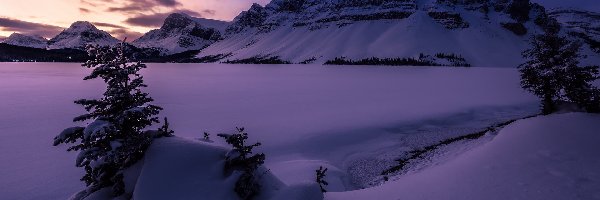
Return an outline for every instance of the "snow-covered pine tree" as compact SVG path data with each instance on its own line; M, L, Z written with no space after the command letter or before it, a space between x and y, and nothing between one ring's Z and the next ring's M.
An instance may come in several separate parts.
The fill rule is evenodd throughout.
M118 196L124 193L123 171L141 159L147 148L152 142L153 136L150 131L143 131L149 126L159 121L156 116L162 108L149 104L154 100L146 93L142 92L141 88L146 87L142 77L138 72L147 66L139 62L131 63L124 54L124 42L114 47L87 46L87 51L91 58L81 66L93 69L90 75L86 76L84 80L96 79L101 78L106 84L106 90L100 99L82 99L74 102L82 106L89 112L73 119L79 121L94 120L86 127L74 127L66 129L54 139L54 145L73 143L67 151L80 151L76 161L76 166L85 168L85 174L81 179L89 188L84 192L89 194L106 187L112 187L113 195Z
M531 48L523 52L523 57L528 60L518 67L521 74L521 84L524 89L536 95L542 99L542 114L550 114L557 110L557 102L562 101L570 101L591 112L598 112L599 107L600 91L589 83L592 81L598 79L598 66L579 67L581 43L574 41L570 41L567 37L560 34L560 25L553 20L547 23L544 34L536 35L532 37L531 44Z
M240 198L245 199L251 199L260 193L261 186L258 179L257 181L256 171L264 162L265 158L265 154L262 153L253 155L253 148L261 145L261 143L257 143L252 145L246 145L246 141L248 138L248 134L244 131L245 129L236 127L238 133L230 134L218 134L218 136L224 138L228 144L232 145L233 149L227 154L224 169L226 173L230 173L233 171L241 171L242 173L237 181L234 189Z

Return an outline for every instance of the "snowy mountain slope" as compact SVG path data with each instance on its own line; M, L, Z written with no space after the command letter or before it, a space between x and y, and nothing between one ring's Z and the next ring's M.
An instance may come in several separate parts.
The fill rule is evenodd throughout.
M568 33L576 37L580 38L589 45L591 49L600 54L600 13L588 11L581 10L567 9L558 9L550 11L549 15L557 19L566 28Z
M519 121L505 128L490 142L467 152L450 161L419 172L402 176L397 180L391 181L377 187L347 192L334 192L326 194L326 199L336 200L375 199L486 199L494 200L517 199L545 200L550 199L600 199L600 183L594 180L600 179L598 171L600 167L600 161L597 157L597 153L600 149L597 144L600 140L600 135L596 133L600 128L600 116L592 114L574 113L545 116Z
M111 36L109 33L98 29L92 24L88 22L83 21L79 21L74 23L69 27L53 38L49 40L49 49L63 49L67 48L78 49L82 49L88 44L97 44L103 46L114 45L121 41Z
M313 0L275 0L264 7L256 4L236 17L232 25L228 27L225 39L210 46L201 52L198 57L214 56L219 55L228 57L221 60L237 60L255 57L274 57L295 63L313 60L319 64L337 57L345 57L349 59L362 59L371 57L388 58L415 58L423 54L431 56L440 53L461 55L470 64L476 66L491 66L514 67L522 62L520 52L528 46L529 35L539 32L540 26L533 22L544 13L544 8L536 4L521 5L512 1L492 0L470 1L426 0L408 0L362 1L340 0L321 1Z
M48 40L40 36L31 36L18 33L14 33L9 36L9 37L5 39L2 43L18 46L37 48L43 49L47 47Z
M207 19L195 18L183 13L175 13L168 16L160 29L152 30L141 37L133 41L133 44L138 47L145 48L155 48L160 50L162 54L166 54L166 55L178 53L190 50L196 50L201 49L213 43L221 38L221 34L229 24L228 22Z

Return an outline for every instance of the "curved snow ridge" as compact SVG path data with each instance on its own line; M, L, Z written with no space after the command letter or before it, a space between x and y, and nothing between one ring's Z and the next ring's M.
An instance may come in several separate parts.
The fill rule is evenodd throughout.
M579 113L569 113L565 114L544 116L518 121L506 127L491 141L479 147L467 152L448 162L416 173L407 175L398 180L389 182L379 187L347 192L334 192L326 194L326 199L497 199L596 199L600 198L600 175L597 170L600 166L600 159L597 159L597 154L600 150L600 135L598 131L600 127L600 115Z

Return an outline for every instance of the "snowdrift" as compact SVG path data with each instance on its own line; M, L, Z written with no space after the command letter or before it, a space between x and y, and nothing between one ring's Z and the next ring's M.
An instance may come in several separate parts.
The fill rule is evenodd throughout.
M125 175L126 189L132 195L131 199L157 200L172 199L226 199L230 200L239 199L233 189L240 174L235 172L231 174L224 174L225 155L230 149L209 142L172 137L155 140L148 150L144 159L127 171ZM306 183L287 186L265 168L258 169L262 172L261 177L262 192L256 199L262 200L273 199L282 199L313 200L324 199L320 189L316 183ZM127 195L115 198L111 197L111 190L107 188L94 193L83 199L88 200L129 199ZM76 194L71 199L79 199Z
M600 115L577 113L568 113L559 115L543 116L519 121L506 127L491 141L440 165L406 175L377 187L352 191L326 193L325 199L337 200L390 199L538 199L598 199L600 195L599 173L600 159L596 159L600 149L597 145L600 141ZM233 189L238 174L227 175L223 174L224 156L229 149L219 145L199 140L191 140L174 137L156 140L149 149L143 162L133 167L127 175L128 190L133 191L132 199L238 199ZM262 194L256 199L296 199L301 200L324 199L317 184L309 182L287 186L263 167L264 174L261 178L263 189ZM101 190L85 199L110 199L108 190Z
M327 193L325 198L334 200L363 199L494 199L502 200L509 199L600 199L600 172L600 161L597 154L600 150L598 144L600 140L600 115L577 113L568 113L557 115L545 116L519 121L503 129L491 142L463 154L455 159L443 164L412 174L405 175L398 180L390 182L378 187L348 192Z

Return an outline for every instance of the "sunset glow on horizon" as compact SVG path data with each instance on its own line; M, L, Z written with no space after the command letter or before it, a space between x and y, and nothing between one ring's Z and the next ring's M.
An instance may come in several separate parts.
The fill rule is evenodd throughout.
M150 30L159 28L166 16L171 13L182 12L193 16L219 20L230 21L242 11L248 9L252 3L266 4L270 0L140 0L53 0L49 1L29 0L0 0L0 37L6 37L15 32L33 35L39 35L46 38L51 38L76 21L90 21L100 29L108 32L120 39L126 38L135 39Z

